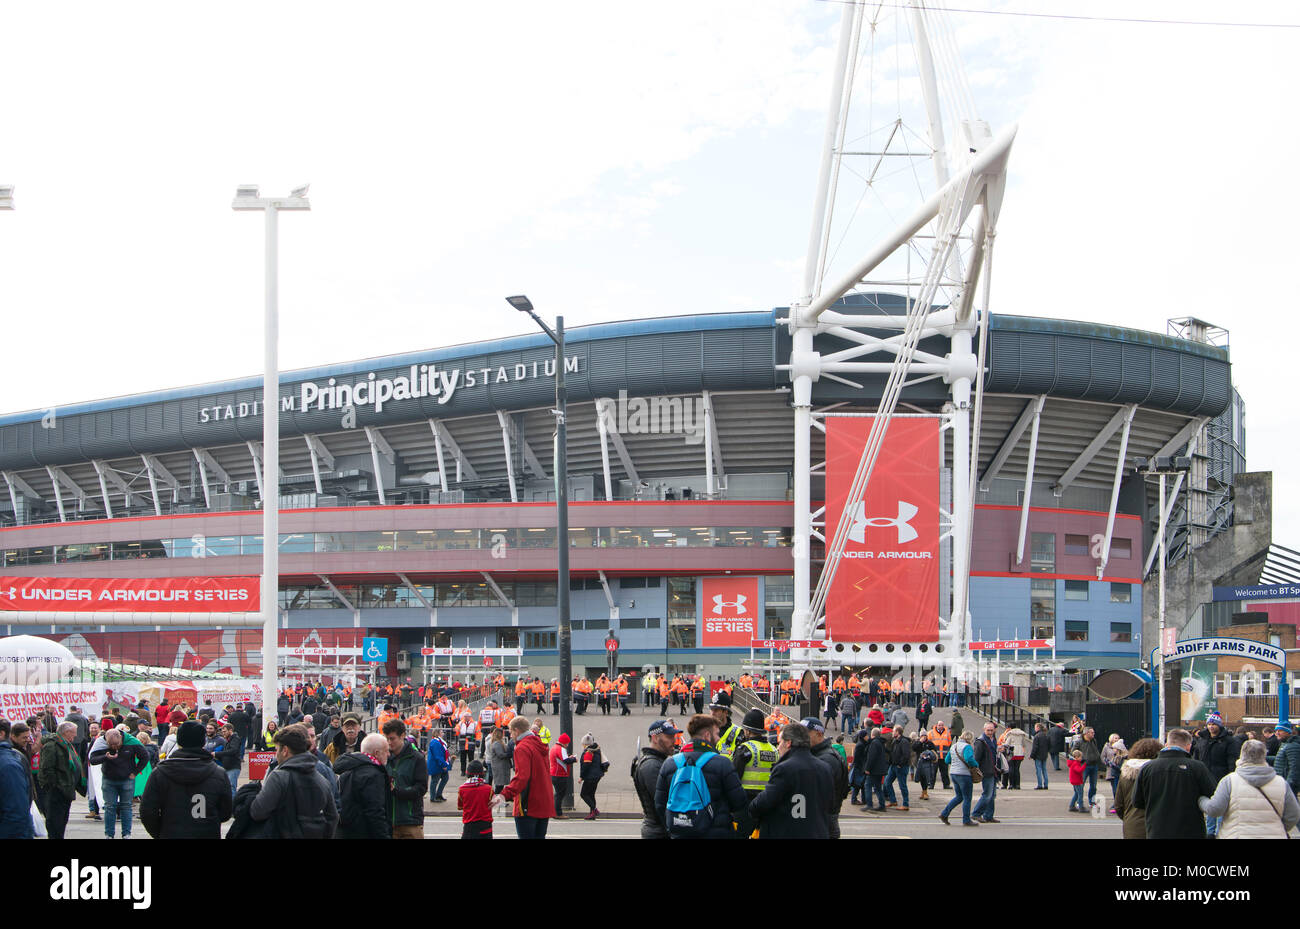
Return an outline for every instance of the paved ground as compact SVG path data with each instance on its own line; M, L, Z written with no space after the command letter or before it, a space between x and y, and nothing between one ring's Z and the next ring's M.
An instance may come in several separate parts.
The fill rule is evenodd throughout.
M1022 772L1025 790L998 792L996 804L998 823L972 828L960 827L960 810L954 810L954 825L946 828L936 817L953 794L939 785L928 800L919 800L919 785L910 782L911 810L905 813L891 810L884 814L868 814L860 807L845 806L841 819L843 833L848 837L905 839L914 838L943 838L966 839L1027 837L1050 838L1119 838L1119 822L1112 814L1097 818L1066 812L1071 792L1064 772L1049 771L1050 790L1035 792L1032 765L1027 763ZM645 743L648 724L658 717L657 709L636 705L630 717L605 716L596 711L574 717L576 742L589 730L596 738L611 769L602 781L597 799L603 818L592 823L579 818L587 813L580 800L576 817L551 823L550 834L556 837L636 838L640 809L629 775L629 766L637 750L637 739ZM460 837L460 822L452 801L444 804L427 803L426 837ZM79 798L73 809L68 838L102 838L103 823L85 819L87 801ZM514 838L513 822L507 817L497 820L497 838ZM462 779L456 762L445 794L452 799ZM961 709L966 728L976 728L983 722L972 709ZM1098 799L1109 809L1109 786L1099 785ZM558 722L548 706L545 722L558 736ZM133 828L133 838L148 838L138 821ZM935 719L951 720L952 710L940 710ZM687 717L678 714L670 716L683 729Z

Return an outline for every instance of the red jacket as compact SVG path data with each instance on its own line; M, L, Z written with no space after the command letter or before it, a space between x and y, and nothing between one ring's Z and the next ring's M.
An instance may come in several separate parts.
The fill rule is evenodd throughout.
M553 787L550 779L547 752L536 733L528 732L517 741L514 751L515 776L502 790L502 796L514 802L514 815L549 819L555 816Z
M463 823L480 822L491 823L493 818L491 808L492 788L483 778L470 778L460 786L458 793L458 808L463 811L462 818Z
M562 746L557 743L550 748L549 755L549 768L551 777L569 777L569 765L574 763L571 757L566 754L566 746ZM571 758L567 764L562 760L567 757Z

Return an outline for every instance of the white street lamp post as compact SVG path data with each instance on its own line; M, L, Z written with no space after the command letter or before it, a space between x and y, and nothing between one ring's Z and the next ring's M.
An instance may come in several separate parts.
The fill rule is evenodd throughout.
M282 210L310 210L306 185L296 189L286 198L260 198L258 186L241 184L231 205L235 211L263 210L265 214L265 372L263 399L263 479L262 486L263 528L263 563L260 593L263 624L262 662L262 704L263 726L274 717L278 696L278 576L279 456L278 286L278 212Z

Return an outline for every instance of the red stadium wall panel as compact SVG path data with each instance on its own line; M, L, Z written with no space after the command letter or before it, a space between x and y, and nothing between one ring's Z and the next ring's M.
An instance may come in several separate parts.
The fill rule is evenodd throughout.
M0 581L0 611L11 610L51 612L256 612L259 608L259 577L111 578L43 577L2 577Z
M850 516L852 523L826 605L827 634L833 641L937 641L939 629L940 444L938 418L893 418L880 452L863 502ZM874 417L827 417L826 423L826 528L829 541L836 533Z
M757 638L760 628L758 614L759 602L757 577L704 577L701 583L701 647L748 648L752 639Z
M228 629L165 631L142 630L76 633L44 636L60 642L81 658L121 663L165 667L181 671L205 671L245 676L261 674L261 629ZM278 640L280 649L310 649L314 664L329 668L340 662L340 672L345 673L352 667L350 656L333 657L335 649L359 649L366 631L362 629L302 629L298 630L280 630Z

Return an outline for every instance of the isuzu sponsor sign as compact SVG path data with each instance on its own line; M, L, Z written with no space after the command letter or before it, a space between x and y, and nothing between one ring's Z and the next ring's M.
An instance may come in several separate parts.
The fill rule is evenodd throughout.
M442 405L448 403L459 389L555 377L555 360L547 360L471 368L439 368L437 364L411 365L405 373L381 376L372 371L362 375L331 377L324 381L306 381L296 385L296 391L280 397L281 412L310 412L370 408L378 415L391 402L429 398ZM217 404L199 407L196 420L201 423L258 416L263 411L260 400L233 404ZM575 355L565 358L565 374L578 374L580 357Z
M1226 637L1207 637L1176 641L1173 653L1165 652L1166 661L1188 658L1211 657L1233 657L1252 660L1283 667L1285 662L1285 652L1282 648L1265 643L1251 640ZM1151 662L1155 664L1157 648L1151 651Z
M846 517L852 520L826 606L826 633L833 641L938 641L939 575L940 444L938 418L895 418L891 420L864 498ZM875 417L826 417L826 539L833 538L845 513L849 492Z
M747 648L758 632L758 579L754 577L704 577L701 583L700 647L714 647Z
M87 612L253 612L259 609L259 577L119 578L60 578L0 577L0 611L7 610L54 612L66 611Z

